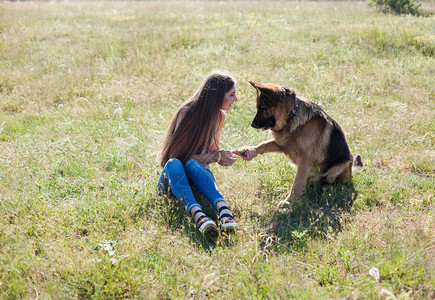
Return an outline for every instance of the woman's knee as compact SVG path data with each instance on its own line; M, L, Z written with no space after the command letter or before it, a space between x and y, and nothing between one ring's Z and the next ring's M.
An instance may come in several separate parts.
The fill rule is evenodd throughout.
M199 176L202 178L203 178L207 171L203 165L196 160L192 159L190 159L184 166L186 172L188 176L192 179L194 179Z
M198 181L207 182L214 182L214 178L210 170L206 169L202 164L197 161L193 159L191 159L184 166L186 173L191 180L196 184L198 184Z
M182 163L179 159L175 158L172 158L168 160L164 168L165 169L169 171L182 169L184 168Z
M203 167L201 163L200 164L197 160L193 159L189 159L191 160L187 161L185 165L183 166L187 169L194 169Z

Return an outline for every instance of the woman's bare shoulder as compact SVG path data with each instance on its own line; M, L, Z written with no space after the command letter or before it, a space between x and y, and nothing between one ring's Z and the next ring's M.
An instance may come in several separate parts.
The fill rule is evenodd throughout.
M222 110L220 110L220 123L224 124L223 123L225 119L226 117L226 116L225 112Z

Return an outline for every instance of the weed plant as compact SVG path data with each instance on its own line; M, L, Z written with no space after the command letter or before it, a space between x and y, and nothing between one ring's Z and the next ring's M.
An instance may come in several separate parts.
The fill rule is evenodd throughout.
M417 15L417 16L421 14L420 9L421 4L417 4L412 0L370 0L370 4L371 4L377 7L377 9L385 13L406 14Z

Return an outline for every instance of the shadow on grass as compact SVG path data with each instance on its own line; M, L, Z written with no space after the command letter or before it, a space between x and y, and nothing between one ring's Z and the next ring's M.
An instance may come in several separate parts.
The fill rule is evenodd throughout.
M321 191L320 184L308 185L304 194L290 209L278 209L268 216L264 217L264 223L268 233L274 235L278 238L280 243L294 249L299 250L305 247L306 243L310 238L317 237L325 237L329 233L339 232L341 228L343 214L350 211L357 196L357 191L355 190L352 181L334 184L328 191Z
M340 232L343 214L350 211L357 196L357 192L354 188L352 181L335 184L328 191L322 192L319 184L307 186L304 195L289 209L277 209L271 213L255 217L261 219L267 233L277 238L284 249L302 250L310 238L317 237L326 237L329 233ZM212 250L217 245L231 245L231 237L220 235L205 235L201 234L187 213L183 204L171 194L159 197L156 209L158 221L176 232L182 231L194 243L206 251ZM195 197L205 213L216 222L218 222L218 215L208 200L199 192L193 189Z

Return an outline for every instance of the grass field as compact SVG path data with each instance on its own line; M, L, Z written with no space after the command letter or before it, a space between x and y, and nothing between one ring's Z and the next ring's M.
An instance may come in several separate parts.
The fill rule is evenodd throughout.
M435 18L378 14L364 2L290 2L221 1L99 2L0 2L0 299L140 298L251 299L325 298L372 299L395 297L402 299L429 299L435 297L435 79ZM238 161L232 168L212 167L219 185L241 226L237 233L210 241L198 234L182 207L170 198L157 196L155 188L159 174L159 147L174 110L195 91L206 74L217 69L229 71L238 80L238 101L227 115L220 146L225 150L258 143L271 136L249 126L255 113L255 91L246 81L271 82L294 87L299 93L319 103L344 128L353 152L361 154L367 167L354 175L353 180L322 194L312 185L292 211L276 211L276 204L288 194L296 171L283 155L264 155L250 162ZM435 11L434 1L423 5Z

